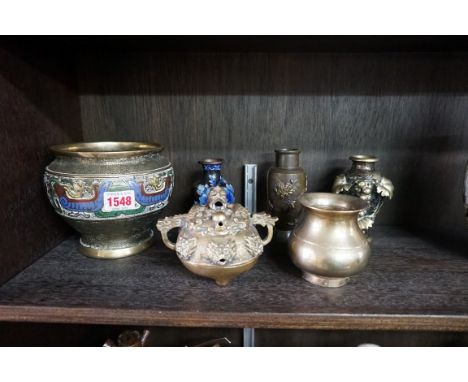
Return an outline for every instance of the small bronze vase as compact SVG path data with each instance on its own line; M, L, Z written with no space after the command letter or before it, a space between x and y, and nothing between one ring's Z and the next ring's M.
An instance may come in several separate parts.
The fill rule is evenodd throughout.
M201 181L194 186L194 203L202 206L206 206L208 201L208 195L212 187L221 187L225 189L228 203L235 204L234 189L231 184L227 183L221 173L224 160L220 158L208 158L198 161L202 165L203 173Z
M349 195L358 197L368 203L368 207L359 213L358 222L359 226L365 234L373 225L376 217L385 200L393 198L394 187L391 181L383 176L375 170L375 164L378 160L377 157L369 155L355 155L348 158L353 162L350 170L343 174L337 176L332 187L332 191L336 193Z
M294 228L301 209L300 203L298 203L298 198L307 190L307 178L305 172L299 165L299 158L300 150L296 149L291 149L283 148L275 150L276 158L276 166L269 169L267 176L267 195L269 212L274 216L279 218L278 222L276 226L277 230L276 237L287 239Z

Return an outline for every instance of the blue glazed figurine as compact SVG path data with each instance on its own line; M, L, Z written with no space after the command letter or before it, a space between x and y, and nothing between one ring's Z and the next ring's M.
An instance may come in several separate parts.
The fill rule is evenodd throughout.
M200 184L196 185L195 194L195 204L206 206L208 201L208 195L211 188L218 186L225 188L226 192L227 201L230 205L235 203L234 190L231 184L227 183L221 174L223 159L210 159L204 159L199 161L203 169L203 178Z

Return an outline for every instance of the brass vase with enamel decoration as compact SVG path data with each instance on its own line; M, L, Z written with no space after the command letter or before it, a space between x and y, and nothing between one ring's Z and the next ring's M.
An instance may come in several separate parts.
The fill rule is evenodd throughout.
M151 245L154 235L154 225L160 212L168 203L174 184L174 173L171 163L159 153L164 149L160 144L133 142L91 142L52 146L51 149L56 156L55 160L46 167L44 181L49 199L54 209L61 217L81 234L79 250L90 257L111 259L123 257L138 253Z

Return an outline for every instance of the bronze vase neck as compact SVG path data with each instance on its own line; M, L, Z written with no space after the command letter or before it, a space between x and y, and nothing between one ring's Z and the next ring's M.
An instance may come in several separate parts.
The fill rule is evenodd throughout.
M369 155L354 155L349 158L352 162L351 172L373 172L375 171L375 167L376 161L377 163L379 159L375 156Z
M276 161L276 167L284 169L295 169L299 167L299 159L300 149L290 149L285 148L281 149L275 149Z

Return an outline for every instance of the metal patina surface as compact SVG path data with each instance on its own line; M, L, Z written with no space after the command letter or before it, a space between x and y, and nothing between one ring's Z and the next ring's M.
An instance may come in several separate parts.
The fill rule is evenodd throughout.
M329 193L306 193L299 200L305 211L304 217L292 232L289 241L289 249L291 258L294 264L302 270L304 279L314 284L326 287L339 287L346 284L350 277L362 271L367 264L370 253L370 246L366 237L362 232L357 221L358 214L367 208L367 202L352 196Z
M382 176L379 172L375 171L375 164L378 160L377 157L369 155L355 155L350 157L352 165L351 169L345 173L337 176L332 187L332 192L356 196L363 200L368 202L368 207L359 214L358 221L360 228L366 233L373 225L377 215L384 203L385 199L392 199L395 188L390 180Z
M157 228L161 232L164 244L169 248L176 251L179 258L187 269L198 275L214 279L219 286L225 286L235 277L253 267L263 251L263 247L271 241L273 234L273 228L277 219L264 213L257 213L250 216L249 211L241 205L228 203L225 187L216 186L210 189L206 206L194 205L187 214L168 217L158 221ZM173 228L181 228L176 243L171 242L166 234ZM268 228L267 238L262 239L253 225L261 225Z
M153 227L161 209L167 205L174 185L174 173L171 163L159 153L163 150L162 145L136 142L89 142L54 146L50 149L55 153L56 159L45 168L44 181L49 199L56 212L68 223L81 233L80 251L89 256L99 258L119 258L138 253L151 245L154 236Z
M299 165L299 158L300 150L283 148L275 150L276 156L276 166L269 169L267 176L267 195L269 212L274 216L279 218L278 222L276 226L277 231L276 236L280 241L286 241L290 233L294 228L301 209L300 203L298 203L298 199L307 189L307 178L305 172Z

